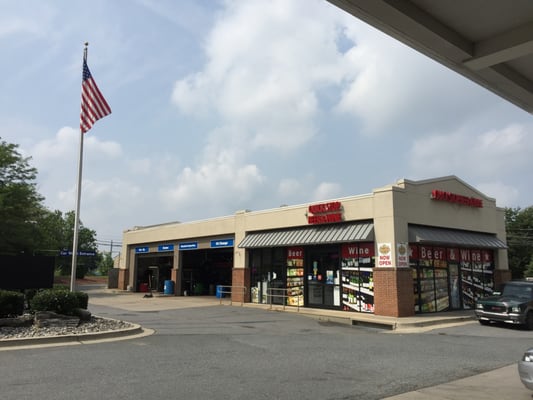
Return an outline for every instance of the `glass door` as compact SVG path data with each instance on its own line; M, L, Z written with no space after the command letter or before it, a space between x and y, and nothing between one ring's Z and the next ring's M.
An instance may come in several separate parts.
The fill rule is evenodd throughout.
M339 252L337 247L318 247L310 249L308 257L306 254L306 273L307 305L311 307L328 308L336 308L340 307L340 301Z

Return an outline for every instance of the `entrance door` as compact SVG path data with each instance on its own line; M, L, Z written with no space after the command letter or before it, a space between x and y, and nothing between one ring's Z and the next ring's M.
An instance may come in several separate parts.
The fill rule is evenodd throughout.
M307 293L307 305L311 307L326 308L336 308L340 307L339 251L338 247L322 247L312 249L306 257L306 273L305 273Z

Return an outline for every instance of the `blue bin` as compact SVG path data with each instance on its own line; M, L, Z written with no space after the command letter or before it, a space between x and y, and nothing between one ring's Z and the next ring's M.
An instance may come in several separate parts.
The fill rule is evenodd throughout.
M216 288L216 298L223 298L225 297L223 291L223 287L221 285L217 285Z
M167 295L173 295L174 293L174 281L170 280L166 280L165 282L164 280L164 294Z

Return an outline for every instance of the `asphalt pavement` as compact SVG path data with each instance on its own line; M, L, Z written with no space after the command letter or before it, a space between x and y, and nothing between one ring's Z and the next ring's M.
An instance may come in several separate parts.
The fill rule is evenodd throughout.
M472 311L467 311L419 315L407 318L380 317L371 314L353 313L316 309L262 305L246 303L235 303L225 298L189 296L184 297L157 295L147 299L143 294L112 290L94 286L79 289L89 291L89 306L106 306L128 311L142 312L211 306L217 304L238 307L255 307L279 312L296 313L324 321L365 326L386 330L393 334L402 334L417 333L460 324L471 323L474 318ZM471 400L484 399L508 399L519 400L532 399L532 392L525 388L520 381L517 370L517 363L473 376L387 398L395 400L413 400L432 399L436 400L467 399ZM9 346L0 339L0 350L20 348L25 348L28 344L34 346L45 346L78 343L91 340L122 340L152 334L153 332L136 324L131 330L90 336L83 338L54 339L30 340L25 343L14 342Z

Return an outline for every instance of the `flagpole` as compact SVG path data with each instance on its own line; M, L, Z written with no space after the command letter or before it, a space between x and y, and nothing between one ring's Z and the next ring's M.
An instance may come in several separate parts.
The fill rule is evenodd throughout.
M83 148L84 134L80 124L80 142L79 149L78 170L77 193L75 213L74 226L73 240L72 257L71 278L70 283L70 291L76 291L76 276L77 262L79 227L79 220L81 196L82 177L83 155ZM85 43L83 57L83 61L86 62L87 58L87 54L88 42Z

